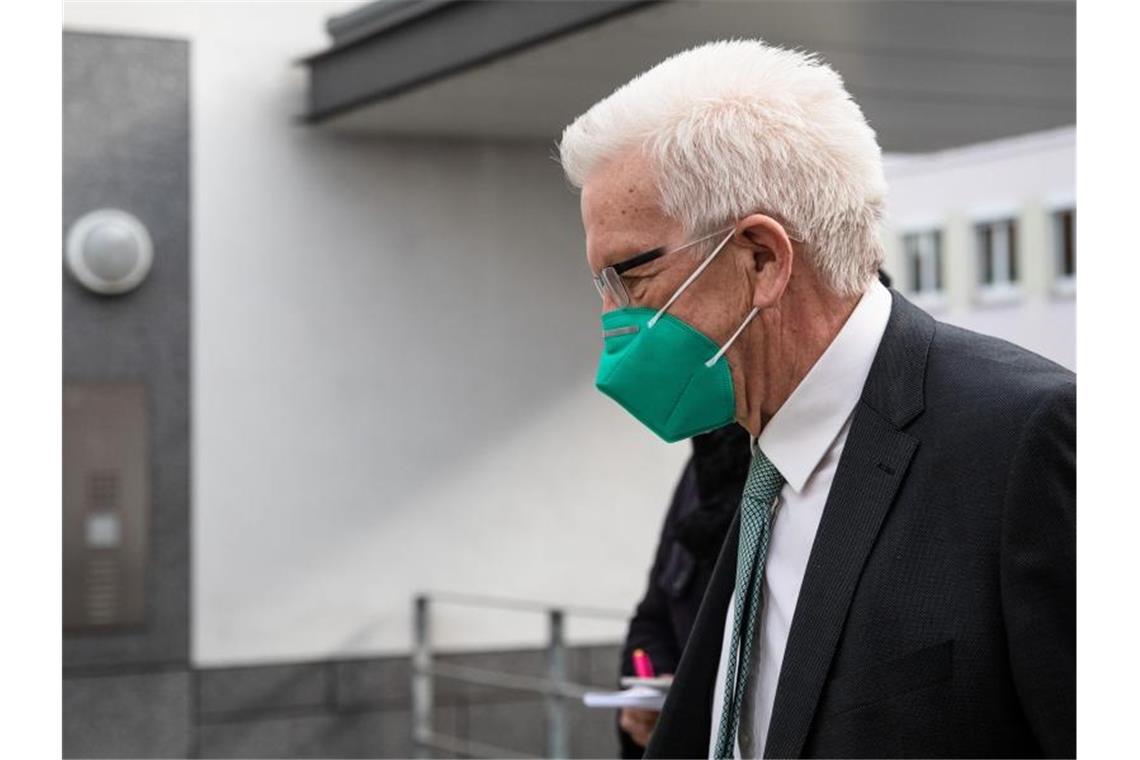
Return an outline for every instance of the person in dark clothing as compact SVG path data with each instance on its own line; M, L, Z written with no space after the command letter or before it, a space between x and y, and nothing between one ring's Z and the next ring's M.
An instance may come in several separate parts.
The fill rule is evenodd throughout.
M633 675L632 652L640 648L648 654L658 674L672 673L679 660L710 578L713 567L739 503L751 456L748 431L733 422L726 427L692 438L693 454L683 470L665 519L646 591L631 620L621 656L621 675ZM657 714L638 710L624 710L619 713L618 726L622 758L641 758L644 745Z

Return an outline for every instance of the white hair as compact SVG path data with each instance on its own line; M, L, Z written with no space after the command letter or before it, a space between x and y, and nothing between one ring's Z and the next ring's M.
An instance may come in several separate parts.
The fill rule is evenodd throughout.
M662 211L693 235L732 223L754 212L768 213L787 225L790 236L802 239L805 258L836 293L855 296L868 288L884 258L878 233L886 188L879 145L861 110L846 91L840 76L816 55L770 46L756 39L710 42L672 56L600 100L565 129L559 144L561 164L570 182L578 189L601 164L631 150L641 150L652 165Z

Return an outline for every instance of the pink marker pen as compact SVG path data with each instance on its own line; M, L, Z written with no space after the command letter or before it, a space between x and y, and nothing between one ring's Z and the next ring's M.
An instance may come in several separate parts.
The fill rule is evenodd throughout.
M635 675L640 678L651 678L655 677L655 672L649 657L645 651L639 648L634 650L632 654L632 661Z

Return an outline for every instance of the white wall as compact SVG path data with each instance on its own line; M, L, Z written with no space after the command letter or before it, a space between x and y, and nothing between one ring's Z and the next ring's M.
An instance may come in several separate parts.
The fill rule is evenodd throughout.
M902 291L906 288L906 269L899 238L905 230L935 227L943 229L946 294L942 304L919 302L942 320L1013 341L1075 370L1076 366L1076 305L1072 293L1059 294L1053 291L1054 266L1049 213L1057 206L1073 206L1076 199L1075 167L1076 131L1070 127L919 156L890 156L885 164L889 187L886 267ZM1012 303L986 305L978 299L973 227L976 221L998 215L1015 217L1018 224L1021 297Z
M407 651L412 594L429 588L630 609L642 591L660 519L689 447L660 443L591 387L598 347L597 300L584 261L576 197L566 189L548 145L351 142L291 122L300 109L304 80L291 60L324 46L323 20L359 3L67 3L66 29L180 37L191 39L193 200L193 657L202 665ZM452 648L538 643L542 621L517 614L447 611L436 618L438 642ZM570 620L570 637L618 639L623 624L589 626Z

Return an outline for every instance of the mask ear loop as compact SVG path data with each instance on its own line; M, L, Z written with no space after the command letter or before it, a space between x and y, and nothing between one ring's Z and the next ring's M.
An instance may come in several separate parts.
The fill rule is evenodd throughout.
M660 318L672 304L684 291L712 262L715 257L723 248L732 237L735 232L734 228L720 243L709 257L690 275L665 304L647 323L647 328L652 329Z
M760 310L759 307L754 307L744 321L729 339L718 351L712 358L705 363L705 366L711 368L724 354L757 314Z

